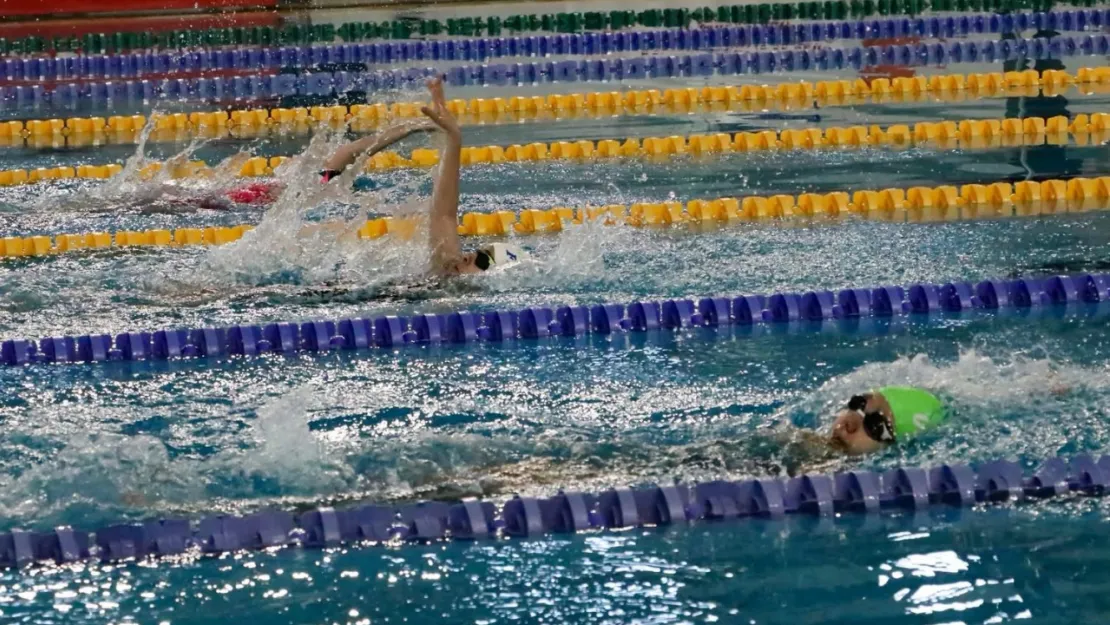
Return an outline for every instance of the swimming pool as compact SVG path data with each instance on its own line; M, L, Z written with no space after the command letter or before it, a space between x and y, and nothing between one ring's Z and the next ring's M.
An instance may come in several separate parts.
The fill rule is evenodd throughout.
M393 503L478 496L499 504L512 496L707 479L1014 459L1031 471L1043 458L1105 451L1109 307L1097 306L917 316L854 324L736 326L454 346L215 359L0 367L0 528L97 527L119 521L373 502ZM0 612L14 622L224 622L248 616L267 622L896 622L1092 621L1104 611L1100 576L1103 499L1068 497L1048 502L815 519L799 517L506 540L244 552L214 557L186 556L139 564L78 564L5 571L0 578ZM340 245L321 240L289 243L301 221L410 211L430 184L424 170L374 172L384 191L372 196L324 198L304 215L249 207L147 213L113 182L71 181L0 188L0 236L268 222L252 236L220 247L114 249L5 260L0 264L0 339L309 319L499 309L1104 271L1108 261L1105 211L933 223L853 216L693 227L570 226L560 233L521 239L543 262L449 287L408 288L424 261L418 246L391 238ZM1041 145L978 151L868 148L586 162L506 163L463 170L463 211L777 194L1101 175L1108 169L1103 147ZM875 104L781 113L650 115L466 128L469 145L1004 117L1022 112L1044 116L1105 112L1106 97L1071 93L1066 98L997 98L953 103ZM816 467L792 458L766 434L774 425L818 426L854 390L904 382L940 389L959 416L943 429L883 454ZM134 152L134 145L61 152L3 151L0 169L121 160ZM258 155L292 154L309 139L283 137L251 144L226 139L201 146L195 154L212 163L248 144ZM163 159L185 146L151 143L145 149Z

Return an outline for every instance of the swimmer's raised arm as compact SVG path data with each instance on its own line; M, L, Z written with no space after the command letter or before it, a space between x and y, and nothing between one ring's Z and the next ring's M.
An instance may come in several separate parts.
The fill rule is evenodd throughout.
M322 170L336 173L341 172L356 161L364 153L372 156L408 136L417 132L434 130L434 125L426 121L408 121L398 123L389 127L378 133L349 143L341 147L324 162Z
M428 81L428 88L432 96L432 106L422 107L422 112L446 134L446 144L440 157L439 174L434 186L429 215L429 244L433 269L436 273L447 274L470 273L467 269L473 262L467 262L462 253L460 239L457 231L458 223L459 188L462 134L456 119L447 108L443 89L442 78L438 77Z
M218 166L224 173L238 174L243 167L253 156L250 152L242 150L221 162Z

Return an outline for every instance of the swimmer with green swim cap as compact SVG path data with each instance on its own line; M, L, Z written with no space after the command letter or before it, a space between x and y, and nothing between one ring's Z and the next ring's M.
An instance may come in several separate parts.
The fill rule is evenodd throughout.
M892 444L905 440L941 424L946 418L944 406L934 394L918 388L901 386L888 386L866 394L853 396L838 414L832 428L830 439L831 445L849 454L858 455L878 451Z

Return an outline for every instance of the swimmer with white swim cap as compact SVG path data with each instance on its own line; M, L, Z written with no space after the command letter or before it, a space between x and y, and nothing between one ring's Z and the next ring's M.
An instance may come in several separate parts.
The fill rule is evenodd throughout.
M372 154L413 133L438 128L446 134L446 144L441 155L439 175L435 182L429 210L429 246L431 254L431 273L442 277L478 273L494 269L502 269L530 257L525 250L512 244L496 243L479 249L463 250L458 232L458 214L462 135L457 120L447 107L443 89L443 77L437 77L426 82L433 104L421 108L428 121L395 126L378 135L354 142L340 149L325 162L321 175L323 183L330 182L362 154ZM357 233L350 223L333 222L302 228L301 236L310 236L326 230L340 238L357 238Z
M462 135L457 120L447 108L441 76L428 81L427 85L432 97L432 106L422 107L422 112L443 131L448 141L441 155L439 176L434 185L429 217L429 242L433 272L443 276L480 273L495 267L499 268L527 258L527 253L515 246L500 243L478 250L463 250L458 232L459 187Z

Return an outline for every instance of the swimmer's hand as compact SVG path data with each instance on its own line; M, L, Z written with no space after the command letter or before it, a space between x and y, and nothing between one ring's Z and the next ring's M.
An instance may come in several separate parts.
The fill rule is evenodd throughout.
M365 146L359 145L359 141L353 144L360 151L367 148L380 146L383 148L414 134L421 132L431 132L437 130L437 125L428 119L410 119L397 122L387 127L372 137L360 140Z
M1057 372L1053 371L1048 376L1049 393L1053 396L1057 397L1069 394L1073 390L1073 386L1062 380L1061 380Z
M251 153L245 151L241 151L227 159L218 166L223 171L238 174L253 156Z
M442 77L437 77L427 81L427 87L432 97L432 106L421 107L422 113L454 140L461 140L461 131L457 121L452 113L448 110L444 94Z
M429 119L406 119L395 123L386 128L383 133L396 133L404 137L423 132L432 132L438 129L438 125Z

